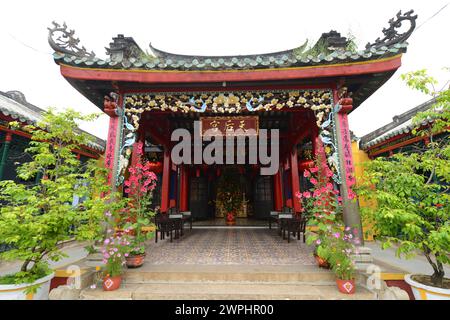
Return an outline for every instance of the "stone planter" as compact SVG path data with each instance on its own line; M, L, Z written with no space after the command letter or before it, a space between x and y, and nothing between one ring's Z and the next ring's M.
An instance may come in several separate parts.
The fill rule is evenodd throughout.
M55 274L53 273L31 283L16 284L6 285L0 285L0 300L48 300L50 287L50 283L53 278ZM35 285L39 285L39 286L36 292L27 294L25 292L26 289Z
M411 286L414 296L416 300L450 300L450 289L444 289L426 285L412 279L412 275L408 273L405 277L405 282Z

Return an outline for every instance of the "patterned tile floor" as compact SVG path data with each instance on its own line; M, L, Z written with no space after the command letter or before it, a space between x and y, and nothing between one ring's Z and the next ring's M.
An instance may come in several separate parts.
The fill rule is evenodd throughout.
M229 229L198 229L186 230L184 236L180 239L174 240L171 244L168 239L149 244L148 250L151 254L151 259L147 259L147 263L154 264L191 264L214 265L292 265L296 264L305 265L314 265L315 261L312 255L312 248L300 241L294 239L289 243L281 238L274 229L254 229L248 228L242 229L230 227Z
M263 220L248 218L237 218L236 221L236 226L268 226L268 222L267 220ZM211 219L195 221L193 222L193 226L226 226L226 223L225 218L214 218L216 219Z

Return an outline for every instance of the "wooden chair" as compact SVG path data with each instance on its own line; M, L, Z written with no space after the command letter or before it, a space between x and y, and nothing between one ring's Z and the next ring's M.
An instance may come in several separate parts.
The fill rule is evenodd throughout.
M168 215L169 218L173 223L175 234L175 239L177 239L183 236L183 227L184 223L183 216L176 207L169 208Z
M289 220L293 218L293 213L292 208L288 207L284 207L282 211L278 216L278 233L284 240L285 238L285 231L287 230L288 222Z
M154 218L155 230L155 243L159 242L158 241L158 232L161 240L164 240L166 235L170 235L170 242L172 242L173 238L173 232L175 228L175 226L173 220L169 219L168 214L158 213L157 213Z

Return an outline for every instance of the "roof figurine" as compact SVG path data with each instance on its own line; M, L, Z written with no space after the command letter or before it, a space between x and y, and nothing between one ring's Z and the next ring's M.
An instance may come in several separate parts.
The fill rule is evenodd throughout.
M413 14L414 10L407 11L403 15L401 10L397 13L396 18L389 19L389 27L383 29L384 38L382 39L379 38L375 40L375 42L371 44L369 42L366 46L366 49L373 47L377 49L383 47L387 47L397 43L407 42L406 41L410 36L414 30L416 26L416 20L418 16ZM410 28L406 32L402 33L398 33L397 29L402 27L403 21L408 21L410 24Z

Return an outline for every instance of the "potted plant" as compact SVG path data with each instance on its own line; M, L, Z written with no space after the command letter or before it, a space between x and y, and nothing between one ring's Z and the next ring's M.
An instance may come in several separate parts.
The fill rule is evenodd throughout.
M421 251L433 269L433 275L406 275L405 281L410 284L416 299L450 299L450 279L445 278L444 265L450 263L450 197L449 193L450 171L450 143L448 137L450 125L450 88L439 92L434 91L435 80L427 75L425 69L403 75L409 86L434 96L436 102L432 108L423 113L419 113L413 120L417 128L413 130L414 134L428 141L409 154L398 153L388 158L378 158L366 164L363 182L358 190L359 195L374 202L374 206L363 208L362 212L372 221L384 249L395 243L397 247L397 255L409 258Z
M315 245L314 255L319 267L326 268L330 267L328 262L330 242L329 240L332 234L332 227L341 220L341 199L337 190L331 180L333 173L326 164L323 151L323 147L319 147L315 160L309 167L304 169L303 176L308 179L312 187L308 190L296 194L297 201L300 201L302 205L301 214L306 216L310 230L308 232L307 243Z
M151 218L155 213L150 208L152 197L152 192L156 185L157 178L152 169L151 163L147 161L143 163L140 160L135 166L128 169L129 173L129 178L124 182L125 188L125 192L128 196L130 201L127 212L127 222L124 227L124 232L131 235L129 253L126 258L126 263L129 268L135 268L143 265L146 253L145 248L145 241L151 237L154 233L146 232L142 229L151 225ZM142 151L138 151L138 156L141 156Z
M0 242L10 245L11 249L0 255L2 259L13 260L20 260L22 264L18 272L0 277L0 299L48 299L50 281L54 274L49 265L49 261L57 261L66 255L60 250L62 242L76 236L79 229L86 233L81 237L87 237L88 227L80 228L78 216L82 215L88 219L90 214L96 214L97 211L88 210L84 213L81 206L72 204L75 195L81 198L92 196L96 166L91 164L83 166L72 151L82 145L87 145L88 137L77 130L77 121L92 120L95 116L84 116L71 110L60 113L49 110L43 114L42 120L35 126L30 125L23 128L32 134L27 152L32 155L32 160L19 166L17 170L18 177L24 180L38 182L28 184L11 181L0 181L0 200L2 204L0 208ZM19 123L10 123L14 128Z
M217 191L216 204L217 209L219 213L223 214L225 218L226 224L231 226L236 224L236 216L238 211L242 210L243 200L243 193L241 189L239 172L234 168L227 168L222 174L218 183Z
M349 232L351 228L347 227L342 232L339 224L333 227L333 231L330 240L327 255L328 253L328 261L330 264L332 269L336 276L336 282L339 292L346 294L351 294L355 293L356 286L355 279L355 264L351 257L355 250L352 240L353 236Z
M120 288L122 278L123 268L125 264L125 260L128 255L130 243L128 236L124 234L119 235L114 233L113 229L109 229L104 240L101 250L103 257L103 263L105 264L105 268L103 282L103 291L112 291Z

